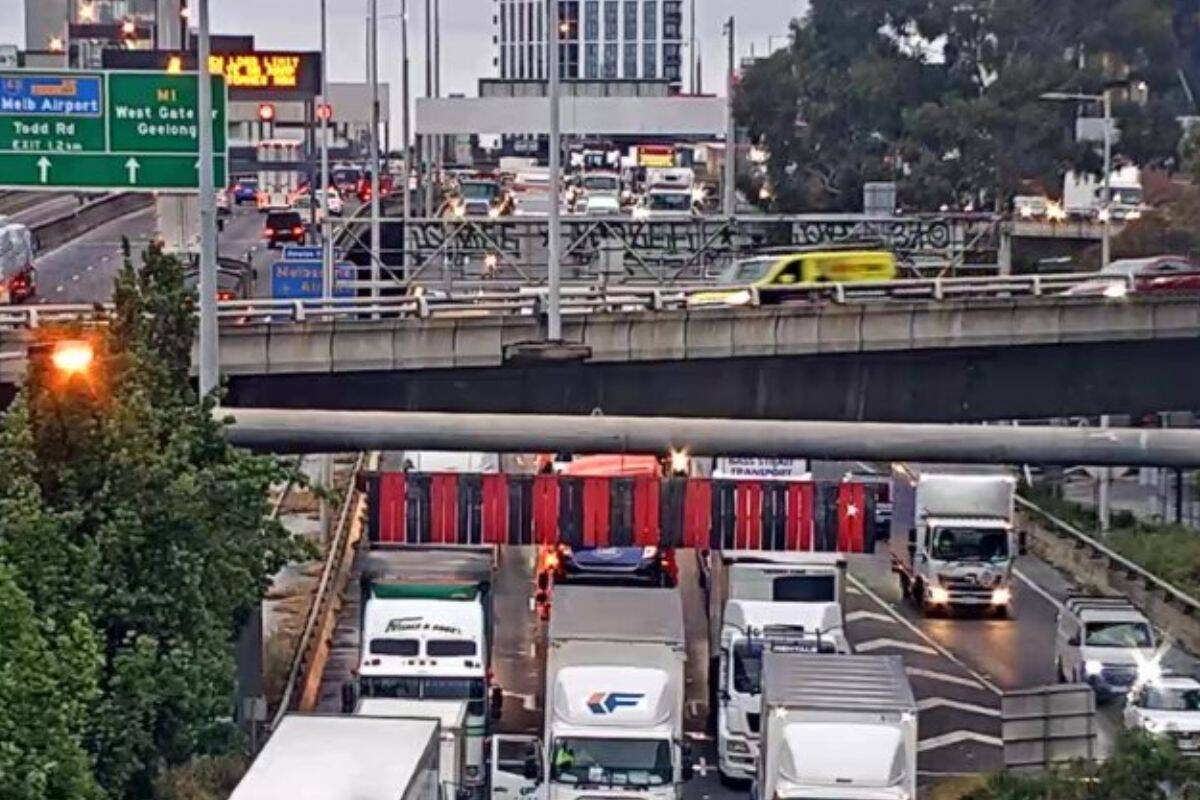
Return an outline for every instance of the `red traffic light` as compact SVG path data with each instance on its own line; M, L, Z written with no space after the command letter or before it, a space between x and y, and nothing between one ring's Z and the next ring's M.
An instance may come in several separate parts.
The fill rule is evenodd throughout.
M263 103L259 105L258 114L260 120L265 122L274 121L276 114L276 110L274 105L269 103Z
M331 105L327 103L317 104L316 111L316 116L319 121L327 122L331 120L333 116L333 110Z

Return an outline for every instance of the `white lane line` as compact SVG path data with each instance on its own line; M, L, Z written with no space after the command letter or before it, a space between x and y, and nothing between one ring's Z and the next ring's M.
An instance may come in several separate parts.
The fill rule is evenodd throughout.
M980 673L972 668L914 624L902 616L877 594L868 588L852 574L847 574L849 582L870 598L887 613L903 626L907 628L932 647L945 658L961 668L972 676L982 685L996 694L1003 694L1001 689Z
M938 653L932 648L921 644L886 638L880 638L854 644L854 651L861 653L867 653L888 648L906 650L913 652L932 656Z
M862 595L863 593L862 591L854 586L847 586L845 590L847 594L856 595Z
M888 624L895 624L895 620L888 615L872 611L861 610L848 613L845 618L847 623L865 620L871 620L881 622Z
M929 670L913 667L906 667L906 673L913 677L920 677L967 687L978 690L982 688L976 680L933 670Z
M1014 568L1013 574L1058 610L1061 611L1064 605L1047 590L1039 585L1018 569Z
M974 714L989 716L999 718L1002 713L1000 709L938 697L930 697L918 701L917 705L919 712L939 708L949 708Z
M1003 747L1003 740L997 737L981 734L971 731L959 730L926 739L920 740L917 747L919 753L969 741L996 747Z

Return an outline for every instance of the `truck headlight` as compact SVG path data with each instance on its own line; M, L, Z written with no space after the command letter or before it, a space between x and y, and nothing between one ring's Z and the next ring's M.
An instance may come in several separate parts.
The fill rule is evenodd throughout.
M1084 664L1084 670L1086 675L1091 676L1098 676L1103 671L1103 663L1097 660L1087 660Z
M991 595L991 604L999 606L1002 605L1008 605L1011 601L1012 597L1010 588L1005 587L994 588Z
M1139 663L1137 671L1139 683L1154 683L1161 679L1162 675L1161 667L1158 662L1153 660Z
M730 739L727 743L727 749L730 754L749 754L750 750L748 745L746 742L734 739Z
M950 602L950 594L948 590L940 586L934 586L929 588L929 594L930 602L937 604L944 604Z

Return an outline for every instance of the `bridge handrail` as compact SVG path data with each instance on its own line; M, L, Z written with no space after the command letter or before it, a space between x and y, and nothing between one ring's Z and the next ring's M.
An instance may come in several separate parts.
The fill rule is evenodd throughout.
M1131 290L1133 278L1070 273L1045 275L936 278L920 278L866 283L809 283L767 287L746 287L692 284L677 286L625 285L564 287L561 306L568 314L602 311L649 311L691 308L699 312L737 305L759 306L765 299L797 301L824 301L839 304L887 301L941 301L972 297L988 297L1001 300L1022 296L1041 297L1059 295L1074 286L1098 280L1124 281ZM350 297L327 300L257 299L220 301L217 316L238 326L342 319L401 318L503 314L529 315L544 310L548 300L548 288L528 286L445 291L424 286L419 294L393 298ZM102 325L113 308L111 304L46 305L28 306L0 306L0 329L34 329L50 321L90 321ZM708 292L737 292L743 288L747 294L733 303L714 298L709 304L691 305L694 296ZM359 288L371 285L352 281L349 286Z
M1148 585L1157 588L1193 612L1200 612L1200 601L1125 557L1103 543L1038 506L1024 497L1017 495L1015 500L1019 506L1048 522L1054 527L1080 542L1105 558L1112 564L1119 565L1121 569L1137 576Z

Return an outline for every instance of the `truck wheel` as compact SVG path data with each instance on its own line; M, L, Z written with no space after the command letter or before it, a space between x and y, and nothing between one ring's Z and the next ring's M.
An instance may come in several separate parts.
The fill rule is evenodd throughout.
M931 618L939 615L941 609L928 601L924 583L919 581L914 588L918 608L923 617Z
M906 574L900 574L899 579L902 597L911 598L913 597L911 582L909 578Z
M1011 609L1009 605L1000 605L993 608L992 613L995 619L1004 620L1011 618Z

